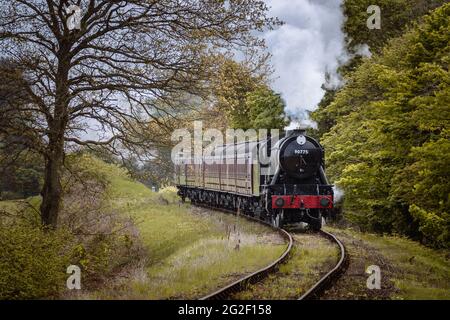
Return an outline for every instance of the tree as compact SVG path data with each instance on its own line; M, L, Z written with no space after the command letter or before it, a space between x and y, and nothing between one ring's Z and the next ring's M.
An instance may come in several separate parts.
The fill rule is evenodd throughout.
M217 76L213 80L214 96L217 101L214 107L217 112L223 112L226 116L229 126L236 129L247 129L252 128L249 109L246 103L247 94L248 94L264 83L264 76L260 75L255 75L249 67L242 63L239 63L230 59L225 59L220 65Z
M379 54L390 39L401 36L409 26L418 21L431 10L443 5L446 1L444 0L381 0L376 3L381 9L381 29L369 29L366 24L368 17L367 8L375 3L370 0L346 0L343 4L343 10L346 17L343 27L346 39L346 44L347 50L350 54L351 59L338 68L338 72L344 78L348 78L364 61L364 57L359 54L363 46L368 46L372 54ZM318 124L319 134L322 135L333 127L336 122L337 111L332 108L328 109L331 105L335 97L336 92L332 89L324 88L326 93L316 111L312 113L312 117ZM338 111L341 115L345 112Z
M281 98L272 91L268 85L268 77L271 72L267 65L265 60L261 61L257 66L252 66L247 61L237 62L227 58L223 58L218 69L217 75L213 80L213 95L216 102L208 114L213 114L222 120L224 118L230 127L237 129L283 128L286 125L284 109L285 105ZM225 128L219 125L220 128Z
M285 104L280 95L276 94L267 86L263 85L258 87L253 91L247 94L246 99L246 104L249 110L250 123L253 129L282 129L288 125L284 111Z
M22 106L13 101L1 107L4 114L19 110L19 114L28 121L24 133L27 145L39 151L45 158L44 185L42 191L41 215L43 224L55 229L61 202L61 174L66 150L77 146L102 146L116 153L125 147L132 150L147 146L151 141L141 139L139 128L151 119L164 126L157 116L169 112L160 109L152 102L156 99L166 99L169 93L174 91L201 92L216 54L225 50L262 47L263 43L252 35L252 31L274 26L278 21L267 16L267 8L263 1L253 0L228 1L206 0L202 1L184 0L143 1L133 0L114 0L110 1L90 0L69 1L65 0L0 0L0 51L3 57L10 59L19 66L24 75L24 79L18 79L2 72L1 79L14 84L15 90L25 93L29 102ZM78 14L72 5L76 5L81 8L79 29L68 26ZM86 140L86 131L91 138Z
M347 18L343 27L350 52L354 53L364 44L368 45L373 53L379 53L386 43L391 39L400 36L410 24L426 14L431 10L443 5L448 1L442 0L380 0L375 3L381 8L381 29L369 29L366 24L369 17L367 10L369 6L375 4L370 0L346 0L343 5L344 14Z
M450 96L448 67L450 52L450 3L437 9L425 18L423 22L400 37L390 41L381 54L365 60L361 66L349 76L346 86L341 89L328 107L330 112L335 112L336 124L323 136L322 143L327 151L327 171L332 181L345 189L344 207L347 217L365 229L381 232L395 232L405 234L437 247L450 247L450 203L449 198L450 190L448 169L450 165L450 112L449 108Z
M6 199L21 198L39 194L43 172L43 164L40 155L30 150L24 138L26 134L27 121L20 112L21 111L17 109L10 112L0 114L0 186L1 198ZM18 104L25 102L23 93L18 91L7 83L3 82L0 85L0 111L10 101L14 101ZM23 78L21 73L14 64L6 60L0 60L0 73L8 73L12 77L19 79ZM11 128L6 131L5 128Z

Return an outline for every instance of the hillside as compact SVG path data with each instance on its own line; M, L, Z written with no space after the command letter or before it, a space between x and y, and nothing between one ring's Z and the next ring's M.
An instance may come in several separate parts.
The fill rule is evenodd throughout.
M52 297L101 299L147 299L192 298L205 295L219 286L230 282L240 275L254 271L266 265L281 254L285 246L280 238L269 229L239 217L192 208L187 204L181 204L173 188L165 189L158 193L153 192L142 184L132 180L124 170L87 155L73 155L68 159L77 176L87 180L82 183L84 188L97 189L99 183L106 185L102 192L95 191L95 200L86 194L92 194L92 190L82 191L77 183L68 183L65 198L67 204L62 214L60 231L49 234L35 227L36 220L31 224L19 221L24 217L35 218L27 203L37 209L40 199L36 197L20 201L0 201L1 209L9 215L0 219L2 251L0 258L1 269L0 282L6 284L0 291L0 298L45 298ZM81 266L83 279L81 291L74 294L64 288L66 275L65 270L70 263ZM39 279L34 273L43 263L55 266L45 279ZM35 243L34 248L21 252L22 246L31 241L41 241L47 239L42 245ZM23 281L16 281L25 274L29 274ZM76 219L72 213L77 212ZM37 289L43 285L48 287Z

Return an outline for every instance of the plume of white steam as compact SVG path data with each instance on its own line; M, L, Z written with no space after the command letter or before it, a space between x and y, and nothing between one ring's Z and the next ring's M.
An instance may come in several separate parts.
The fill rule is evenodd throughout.
M371 58L372 56L369 45L365 44L359 44L353 47L354 52L355 50L355 55L352 56L359 56Z
M368 45L360 45L355 48L354 54L350 54L346 49L345 37L342 31L342 26L345 20L342 8L343 0L266 0L272 15L277 16L286 23L280 28L266 32L264 37L272 54L272 61L275 71L274 89L281 93L287 105L286 112L294 120L290 127L297 125L313 128L317 128L317 124L309 118L309 113L317 109L318 104L322 99L325 93L324 88L331 89L337 89L345 83L337 71L338 67L346 63L356 55L371 56Z
M301 128L307 129L308 128L317 129L318 127L317 123L314 120L310 119L309 114L310 112L306 110L300 110L298 114L295 118L293 118L291 122L285 129L286 130Z
M344 190L343 190L337 186L335 186L337 185L333 186L334 196L334 201L337 202L341 202L342 199L344 195Z
M272 62L274 66L276 79L274 83L275 90L281 93L287 104L286 111L293 119L308 124L313 125L306 111L315 111L325 92L322 87L327 81L326 75L328 74L328 82L337 87L342 80L336 71L343 59L347 56L344 35L341 30L344 18L341 6L343 0L266 0L271 10L272 15L277 16L286 23L280 28L266 32L264 36L273 57Z

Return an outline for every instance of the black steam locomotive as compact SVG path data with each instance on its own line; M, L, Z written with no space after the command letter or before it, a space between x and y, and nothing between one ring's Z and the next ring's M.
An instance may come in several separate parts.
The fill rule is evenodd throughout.
M187 197L194 204L198 203L214 207L236 211L268 222L278 227L291 223L304 222L308 223L312 229L319 230L322 225L322 216L326 215L333 209L333 190L324 173L324 151L320 144L312 138L305 135L304 130L293 130L288 132L277 141L269 137L262 141L253 141L237 144L231 144L220 146L215 148L213 155L199 159L180 159L175 165L175 177L179 195L184 201ZM269 159L267 164L255 159L262 154Z

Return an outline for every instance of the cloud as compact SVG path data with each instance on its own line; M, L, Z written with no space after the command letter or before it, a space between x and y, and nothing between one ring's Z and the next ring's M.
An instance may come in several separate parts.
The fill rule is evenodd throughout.
M345 48L345 40L341 27L344 21L344 17L341 6L342 0L265 0L271 9L270 14L278 17L286 23L277 29L266 32L264 37L273 56L272 61L275 71L274 89L281 93L287 104L287 113L294 118L298 119L307 118L308 111L312 111L316 109L324 94L322 87L326 80L326 72L331 75L328 86L338 87L341 82L340 76L336 74L336 70L340 64L349 60Z

